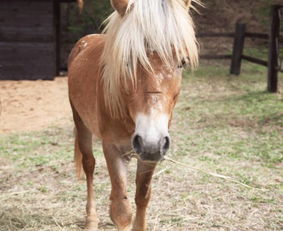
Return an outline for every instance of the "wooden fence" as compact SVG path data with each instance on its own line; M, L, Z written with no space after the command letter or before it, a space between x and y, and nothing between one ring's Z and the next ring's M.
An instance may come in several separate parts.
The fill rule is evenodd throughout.
M207 33L198 35L199 38L210 37L221 37L230 38L234 39L233 49L232 54L210 55L201 55L201 59L231 59L230 74L239 75L241 72L241 66L242 60L244 60L260 65L268 67L267 82L267 90L270 92L278 92L278 71L283 72L281 65L279 44L280 46L280 25L283 18L283 6L279 5L273 5L271 8L271 17L269 33L268 34L260 33L250 33L246 31L246 24L242 23L237 23L236 28L234 33ZM267 60L263 60L255 57L244 55L244 46L246 38L260 39L268 41L268 55Z

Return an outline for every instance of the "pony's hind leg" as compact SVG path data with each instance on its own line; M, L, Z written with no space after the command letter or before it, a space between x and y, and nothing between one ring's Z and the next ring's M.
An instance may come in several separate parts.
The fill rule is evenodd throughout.
M120 152L115 146L111 144L107 144L103 142L103 149L111 181L112 187L110 198L111 202L110 209L110 216L112 220L115 224L119 231L124 231L129 230L131 225L132 217L131 209L127 194L127 162Z
M145 231L147 230L146 217L146 210L150 199L151 193L151 181L154 170L156 166L156 163L148 163L138 160L138 164L136 176L136 193L135 200L137 208L136 209L136 213L135 220L133 226L133 231Z
M75 153L75 158L78 177L80 175L81 169L81 164L83 168L86 175L87 187L87 201L86 210L87 214L86 221L86 229L89 231L96 231L98 227L98 220L96 212L95 197L93 186L93 176L95 165L95 159L92 152L92 135L88 128L84 124L75 109L72 106L74 120L76 128Z

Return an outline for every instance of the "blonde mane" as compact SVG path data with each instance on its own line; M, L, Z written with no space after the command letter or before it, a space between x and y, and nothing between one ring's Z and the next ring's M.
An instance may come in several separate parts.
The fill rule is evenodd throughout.
M125 107L122 97L122 88L126 91L131 87L136 87L137 81L137 66L140 65L149 71L153 71L148 55L153 50L165 64L172 68L176 66L176 63L181 63L184 58L188 59L191 67L197 66L198 62L198 50L192 18L188 12L188 6L185 5L184 0L129 0L128 8L125 15L122 17L116 12L110 15L106 21L107 25L104 31L107 35L104 51L101 58L103 69L102 78L104 90L105 103L114 118L118 118L124 115L125 111Z

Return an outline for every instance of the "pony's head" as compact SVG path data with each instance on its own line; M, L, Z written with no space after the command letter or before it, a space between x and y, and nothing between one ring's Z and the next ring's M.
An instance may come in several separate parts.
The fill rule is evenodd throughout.
M132 137L132 145L136 153L140 155L141 159L155 161L161 160L168 150L170 145L170 138L168 128L172 117L172 113L180 91L182 74L181 66L173 68L168 68L168 66L164 64L157 54L153 53L149 58L155 72L150 72L138 66L138 78L137 89L130 93L125 100L129 114L132 119L135 123L135 131Z
M135 124L135 130L132 136L132 145L135 151L140 155L141 159L155 161L161 160L168 150L170 145L170 140L168 129L176 101L180 89L183 64L188 63L192 68L198 64L198 52L193 23L188 11L192 0L112 0L112 5L116 11L107 20L107 25L105 31L107 35L104 51L102 57L103 74L102 78L105 95L105 103L112 117L118 119L130 117Z

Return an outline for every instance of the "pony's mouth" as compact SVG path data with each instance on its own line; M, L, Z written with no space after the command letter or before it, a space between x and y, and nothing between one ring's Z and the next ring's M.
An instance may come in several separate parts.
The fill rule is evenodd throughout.
M148 162L159 162L163 160L164 160L164 154L163 154L159 152L157 153L142 153L138 154L138 155L140 159L141 160L146 162L150 161Z
M123 155L123 157L129 160L133 158L137 159L143 162L150 163L155 163L160 162L166 159L165 156L165 154L157 153L138 153L133 149Z

